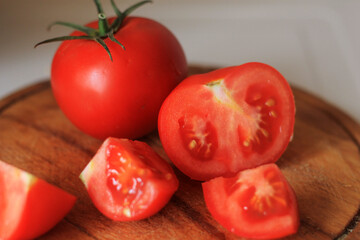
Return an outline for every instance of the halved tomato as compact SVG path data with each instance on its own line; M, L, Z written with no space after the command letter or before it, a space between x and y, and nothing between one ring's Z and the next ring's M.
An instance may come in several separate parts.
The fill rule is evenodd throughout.
M0 239L9 239L13 240L20 239L33 239L47 232L59 222L70 210L73 206L76 200L74 196L57 187L50 184L26 172L4 162L0 161Z
M108 138L102 145L96 154L80 175L80 177L85 185L92 201L99 211L109 218L118 221L126 221L143 219L155 214L168 202L178 187L179 183L170 165L155 152L150 146L143 142L124 139Z
M205 201L209 211L215 219L223 226L230 231L241 237L252 238L270 239L283 237L297 232L299 224L299 219L297 203L295 194L280 170L275 164L271 163L253 169L245 170L230 178L218 177L202 184Z
M169 157L178 168L193 179L200 180L206 180L220 176L230 176L235 174L240 170L248 169L264 164L277 161L286 148L292 136L295 117L295 107L293 95L290 86L282 75L276 70L268 65L260 63L249 63L238 66L221 69L204 74L191 76L178 85L165 100L161 108L158 121L159 135L164 148Z

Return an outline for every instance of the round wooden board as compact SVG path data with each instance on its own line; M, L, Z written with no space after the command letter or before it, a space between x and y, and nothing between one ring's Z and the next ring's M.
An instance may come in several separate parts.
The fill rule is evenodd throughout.
M53 97L49 82L45 81L22 90L0 101L0 159L27 171L77 196L77 201L73 209L58 225L40 239L127 239L131 240L140 239L197 239L240 239L223 228L211 217L204 203L200 182L191 180L180 172L175 170L180 182L179 189L164 209L154 216L144 220L124 223L111 221L105 217L95 208L78 176L100 146L102 142L85 135L76 129L65 117L59 109ZM301 222L299 232L288 239L360 239L359 219L360 193L360 126L342 112L317 98L301 90L293 88L297 110L294 138L281 158L278 164L294 189L298 199ZM157 135L154 133L140 140L148 142L160 155L167 159ZM191 67L191 74L210 71L211 68Z

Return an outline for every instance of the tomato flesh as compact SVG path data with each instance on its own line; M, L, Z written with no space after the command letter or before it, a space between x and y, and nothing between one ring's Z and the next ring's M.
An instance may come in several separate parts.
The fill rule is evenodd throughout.
M239 134L239 142L242 149L246 157L253 153L258 153L262 154L271 147L280 132L282 116L280 114L282 101L277 98L279 97L272 94L277 91L273 86L264 84L262 85L257 84L257 85L250 86L246 94L245 101L248 105L256 109L257 115L257 126L254 134L245 134L247 133L246 129L242 128L239 126L238 130Z
M295 118L295 107L293 95L290 86L282 75L275 69L265 64L259 63L249 63L238 66L220 69L212 72L191 76L186 79L174 89L164 102L160 111L158 123L159 135L163 146L169 157L180 170L190 177L197 180L207 180L220 176L231 176L242 170L277 161L285 150L292 136Z
M244 211L243 212L247 219L255 223L259 221L265 221L272 217L286 214L288 210L290 200L289 195L284 186L284 182L277 173L275 169L266 169L260 178L256 172L244 173L242 174L245 179L240 179L241 177L230 178L225 181L229 181L225 187L230 187L231 191L227 191L229 196L240 189L241 195L238 199L238 203Z
M147 169L146 169L139 164L125 156L121 153L121 149L115 145L111 145L106 153L108 158L108 163L106 171L107 177L107 185L111 191L116 201L124 205L128 205L132 202L143 192L144 182L144 176Z
M253 169L245 170L230 178L218 177L202 184L206 204L210 212L216 220L228 230L240 236L250 238L280 238L295 233L299 225L299 218L296 197L294 192L279 169L275 164L271 163Z
M84 183L95 206L106 216L114 220L121 221L128 221L146 218L158 212L169 200L178 187L178 181L170 165L164 160L145 143L138 141L133 141L125 139L108 138L103 144L97 153L81 174L81 178Z
M216 131L210 121L204 121L204 119L195 115L189 117L185 115L185 116L179 119L179 125L181 138L184 145L188 150L192 156L198 159L202 159L204 160L212 158L217 148L217 140Z
M72 195L26 172L1 161L0 162L0 239L34 239L44 234L52 228L68 213L75 203L76 198Z

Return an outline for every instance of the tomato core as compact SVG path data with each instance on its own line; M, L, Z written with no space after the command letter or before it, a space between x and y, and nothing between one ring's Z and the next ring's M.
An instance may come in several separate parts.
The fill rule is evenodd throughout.
M120 140L122 144L116 140L112 139L106 149L106 166L105 170L106 176L106 183L116 204L122 206L122 214L129 218L135 215L137 211L141 211L146 208L152 198L149 192L149 186L158 181L164 181L169 182L174 181L173 174L162 168L157 162L155 156L157 156L150 148L146 148L142 142Z
M178 120L179 125L180 133L184 147L188 150L191 155L197 159L203 160L207 160L211 159L214 155L218 147L216 130L213 125L209 121L202 117L194 115L191 116L185 115Z
M119 146L114 145L110 145L106 152L108 159L106 170L107 178L107 185L111 190L113 195L117 202L125 206L129 206L133 202L142 195L144 186L144 178L148 174L149 170L144 167L140 162L133 159L124 155L127 154L120 150Z
M249 131L240 126L238 128L240 146L242 149L245 157L249 156L254 152L262 154L273 145L278 135L281 131L281 117L280 115L281 103L275 94L277 91L274 86L266 84L254 84L247 89L245 100L245 104L247 104L257 113L253 119L255 128L249 135Z
M113 220L118 221L131 221L143 219L156 214L159 210L165 206L178 187L178 181L170 165L163 159L145 142L114 138L109 137L102 145L94 157L81 173L80 177L85 185L90 196L94 204L101 213Z
M263 178L249 179L246 177L240 178L234 177L226 180L227 191L226 191L229 196L233 195L244 212L244 214L249 221L253 222L266 221L270 218L276 216L281 216L287 214L289 211L289 204L290 199L287 192L285 184L278 174L273 169L269 169L263 173Z
M239 172L236 176L228 178L224 177L215 178L202 184L205 202L209 211L215 219L224 227L230 231L241 237L254 239L271 239L280 238L295 233L299 226L299 216L296 198L295 194L285 177L275 163L270 163L255 168L249 169Z

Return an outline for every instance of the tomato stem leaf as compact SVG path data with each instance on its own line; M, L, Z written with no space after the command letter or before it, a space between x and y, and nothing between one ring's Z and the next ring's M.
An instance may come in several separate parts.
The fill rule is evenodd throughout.
M60 25L72 28L73 29L83 32L90 36L96 36L97 29L96 31L96 29L85 26L75 24L67 22L60 21L56 21L48 26L48 30L49 30L55 25Z
M114 29L114 32L117 32L120 27L122 23L122 21L124 17L123 18L123 13L119 10L114 1L115 0L111 0L111 2L113 9L117 16L117 17L114 21L111 26L111 29Z
M115 3L114 0L111 0L111 4L115 13L118 17L122 17L123 14L119 9Z
M127 16L134 11L134 10L147 3L152 3L152 1L150 0L146 0L142 1L138 3L136 3L126 9L123 14L126 17Z
M59 41L72 40L94 40L94 37L90 36L63 36L61 37L57 37L45 40L36 44L34 47L35 48L40 45L47 43Z
M96 6L98 14L100 14L104 13L102 6L99 0L94 0L94 2Z
M120 28L124 19L131 13L138 8L146 3L151 3L151 0L145 0L134 4L127 8L124 12L120 11L113 0L111 2L113 9L117 16L113 23L109 26L108 20L103 10L100 0L94 0L97 9L98 15L98 29L90 28L92 27L83 26L67 22L57 21L48 26L48 30L54 25L60 25L68 27L82 32L86 34L86 36L67 36L51 38L41 42L37 43L34 47L47 43L58 41L73 40L79 39L96 41L98 43L106 50L109 56L111 61L113 61L113 59L109 49L103 39L107 37L112 41L119 45L125 50L124 45L117 40L114 35Z
M114 1L115 0L111 0L111 2L113 9L117 16L116 20L113 23L111 27L113 30L114 28L114 32L117 32L121 25L123 21L128 15L141 6L147 3L151 3L153 1L149 0L145 0L138 3L136 3L127 8L124 12L121 12L116 5Z
M124 45L117 40L114 36L113 32L112 31L108 33L108 37L111 38L109 39L118 44L125 50L125 49Z
M100 38L95 38L95 41L101 45L107 52L109 56L111 61L113 61L113 59L110 51L105 42Z

